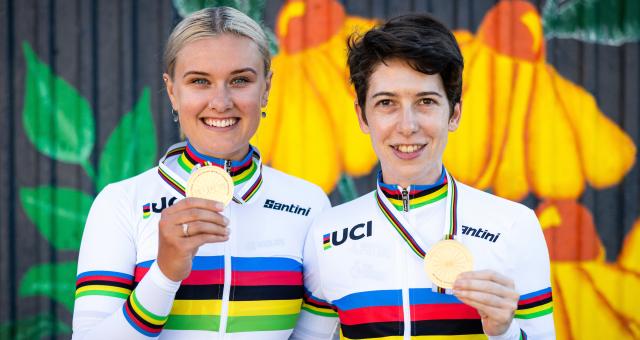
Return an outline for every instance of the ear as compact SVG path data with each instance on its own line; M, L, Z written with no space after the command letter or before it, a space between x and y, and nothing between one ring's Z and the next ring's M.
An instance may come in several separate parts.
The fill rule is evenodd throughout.
M461 110L462 102L459 102L454 105L453 112L450 118L449 119L448 130L451 132L456 131L458 127L460 122L461 116Z
M273 73L272 70L271 72L270 70L266 77L266 86L264 91L261 97L261 107L263 108L267 106L269 94L270 92Z
M179 112L180 110L177 99L176 99L174 91L174 84L170 76L166 73L163 73L163 78L168 96L171 102L172 106L174 110Z
M364 111L356 99L354 103L355 110L357 115L360 128L363 133L368 134L370 133L370 130L368 124L364 115L365 113Z

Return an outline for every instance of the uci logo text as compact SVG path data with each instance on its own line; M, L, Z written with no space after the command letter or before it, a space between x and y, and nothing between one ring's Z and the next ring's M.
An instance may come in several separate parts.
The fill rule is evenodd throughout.
M338 246L346 242L347 238L354 240L358 240L372 235L372 221L368 221L365 223L361 223L354 226L350 228L345 228L340 231L334 231L330 233L323 235L323 247L325 251L333 246Z
M167 202L167 197L162 197L160 203L160 204L153 202L155 203L147 203L143 205L143 218L146 219L150 217L152 211L156 213L160 213L166 208L169 206L173 205L177 198L175 197L171 197Z

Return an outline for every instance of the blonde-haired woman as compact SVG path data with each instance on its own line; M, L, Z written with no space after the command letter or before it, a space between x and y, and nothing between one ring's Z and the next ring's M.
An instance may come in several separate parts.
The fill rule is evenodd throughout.
M326 195L316 186L261 165L259 151L248 143L260 123L262 109L267 103L271 80L270 57L266 37L259 25L239 11L225 7L206 9L193 13L177 25L169 38L165 54L166 72L163 76L175 116L188 140L170 147L158 166L132 178L107 186L97 197L88 216L80 251L73 322L74 339L139 339L158 336L164 339L208 339L219 336L228 339L288 339L300 311L303 294L301 257L304 238L312 218L329 205ZM232 203L225 207L219 202L185 196L185 185L191 173L201 166L216 166L228 172L235 185Z

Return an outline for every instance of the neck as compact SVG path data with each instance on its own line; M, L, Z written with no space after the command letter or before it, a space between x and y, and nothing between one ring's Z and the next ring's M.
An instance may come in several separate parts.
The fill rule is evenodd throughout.
M252 149L250 145L248 145L236 154L230 155L212 155L203 153L198 150L196 146L192 144L188 139L187 142L187 146L186 146L188 153L191 157L193 162L203 164L201 163L208 162L214 164L223 164L226 160L234 162L232 163L240 162L244 162L251 157L251 153Z
M385 170L384 166L382 169L384 183L398 185L404 188L415 185L423 186L426 185L432 185L438 182L444 175L442 162L428 167L422 172L414 176L404 176L389 170Z

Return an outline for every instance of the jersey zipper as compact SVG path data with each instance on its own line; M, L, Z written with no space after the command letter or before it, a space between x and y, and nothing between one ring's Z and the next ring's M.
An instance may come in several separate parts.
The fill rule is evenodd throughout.
M224 169L230 176L231 170L231 160L225 160L224 163Z
M409 275L408 266L403 265L407 263L406 254L402 247L397 247L398 251L397 255L403 264L398 267L402 270L401 279L401 296L402 300L403 324L403 338L406 340L411 340L411 317L409 287Z
M407 188L401 188L402 197L403 205L403 210L404 212L408 212L410 208L409 199L409 190L410 186Z

